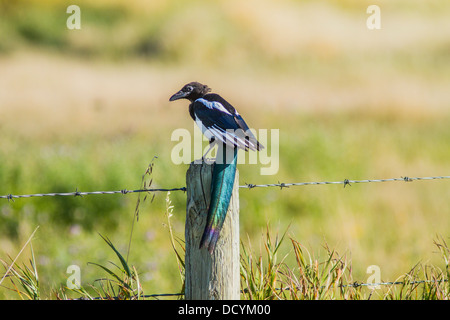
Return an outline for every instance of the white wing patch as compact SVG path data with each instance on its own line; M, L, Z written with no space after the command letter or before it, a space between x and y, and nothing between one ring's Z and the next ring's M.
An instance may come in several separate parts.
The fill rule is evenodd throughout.
M234 147L236 146L241 149L246 150L250 149L254 151L258 149L253 142L245 138L248 137L242 129L232 130L225 130L214 124L213 126L209 127L204 126L201 120L195 115L195 122L207 139L209 140L213 137L217 140L222 142L230 147Z
M229 111L225 109L225 108L220 102L214 101L209 101L205 99L201 98L200 98L196 100L196 101L200 102L208 108L212 110L213 109L219 110L220 111L226 114L231 115L232 115Z

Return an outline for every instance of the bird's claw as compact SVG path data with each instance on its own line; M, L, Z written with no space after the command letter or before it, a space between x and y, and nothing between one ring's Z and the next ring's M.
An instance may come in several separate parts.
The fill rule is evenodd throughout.
M202 162L206 163L207 164L211 164L215 162L215 159L213 158L208 158L202 157Z

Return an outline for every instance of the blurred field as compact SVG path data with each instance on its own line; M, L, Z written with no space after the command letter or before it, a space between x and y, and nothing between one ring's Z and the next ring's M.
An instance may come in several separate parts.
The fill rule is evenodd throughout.
M158 155L153 172L153 187L184 187L187 165L175 165L170 161L172 131L178 128L194 129L185 103L169 103L167 98L188 81L203 81L236 106L252 128L280 129L280 170L276 176L259 176L259 165L240 165L240 184L337 180L450 175L450 5L441 1L379 1L382 17L382 30L366 29L368 1L189 1L95 1L80 1L82 30L67 30L65 7L58 1L0 1L0 195L13 194L132 189L140 187L141 177L153 157ZM450 195L449 180L405 183L361 184L345 188L341 185L240 190L241 238L258 249L267 222L274 233L285 231L320 257L324 243L351 257L354 278L364 282L368 265L379 265L383 281L393 281L419 262L446 268L432 241L439 235L448 240L450 223ZM66 284L68 265L79 264L83 283L87 284L104 275L87 262L103 263L115 257L97 233L110 237L115 246L126 252L137 195L116 196L107 195L70 198L40 198L0 201L0 258L15 257L36 226L40 226L33 243L44 297L53 298L52 291ZM174 293L182 288L170 242L165 213L165 194L157 194L153 203L145 202L134 230L129 261L140 273L146 293ZM176 236L184 239L185 194L175 191L169 195L175 207L171 222ZM13 292L1 288L0 298L18 298ZM24 262L30 257L27 249L19 259Z

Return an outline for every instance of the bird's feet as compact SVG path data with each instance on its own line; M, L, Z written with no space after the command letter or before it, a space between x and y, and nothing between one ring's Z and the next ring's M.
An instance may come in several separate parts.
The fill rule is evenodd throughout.
M201 159L197 159L192 163L197 164L203 164L203 163L207 164L211 164L215 163L216 158L210 158L202 157Z
M202 159L201 159L203 163L209 164L213 164L215 162L215 158L210 158L202 157Z

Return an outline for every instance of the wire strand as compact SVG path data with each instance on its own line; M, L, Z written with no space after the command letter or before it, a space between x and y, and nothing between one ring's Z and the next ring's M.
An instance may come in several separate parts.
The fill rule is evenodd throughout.
M85 195L95 195L121 194L123 195L132 193L149 192L157 192L180 191L186 191L186 187L179 188L169 188L145 189L129 190L125 189L113 191L99 191L83 192L79 191L62 193L43 193L31 194L13 195L11 194L0 196L0 198L11 200L18 198L44 197L47 196L53 197L56 196L79 196L81 197Z
M432 177L403 177L399 178L379 179L352 180L346 179L342 181L333 181L311 182L285 183L280 183L280 182L273 184L246 184L239 187L242 188L247 188L249 189L261 187L274 187L287 188L291 186L301 186L318 185L339 184L343 184L345 188L345 186L353 184L362 183L387 182L391 182L398 181L408 182L426 180L450 179L450 176L436 176Z
M356 281L352 283L346 284L341 284L334 287L341 288L350 288L367 287L371 290L375 290L379 288L376 287L383 286L406 285L407 284L412 285L416 285L428 283L437 283L448 282L448 279L438 279L434 280L425 280L403 281L392 281L373 283L360 283ZM184 296L184 293L165 293L161 294L157 294L141 295L142 298L152 298L167 297ZM284 288L275 288L275 290L279 290L288 291L294 288L286 287ZM244 293L248 292L248 289L244 289L239 292ZM101 297L95 297L94 300L101 299L106 299ZM320 287L325 289L325 286ZM295 288L296 289L300 288Z
M284 183L280 182L271 184L255 184L245 183L244 185L240 185L239 188L244 188L251 189L256 188L271 187L288 188L292 186L328 185L335 184L343 184L344 188L353 184L364 183L387 182L396 182L401 181L406 182L443 179L450 179L450 176L434 176L430 177L407 177L383 179L376 179L354 180L345 179L342 181L324 181L306 182ZM180 187L176 188L159 188L145 189L129 190L125 189L112 191L99 191L83 192L76 190L75 192L55 193L45 193L27 194L17 195L9 194L0 196L0 199L6 199L9 201L19 198L44 197L48 196L52 197L57 196L74 196L97 195L120 194L125 195L125 194L145 192L157 192L180 191L186 192L186 187Z

